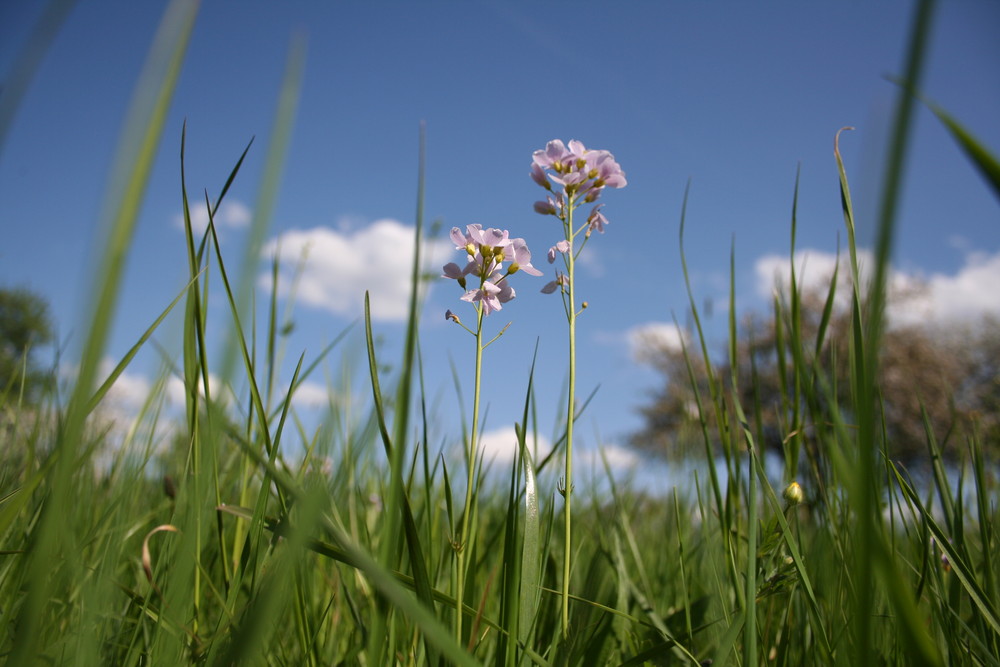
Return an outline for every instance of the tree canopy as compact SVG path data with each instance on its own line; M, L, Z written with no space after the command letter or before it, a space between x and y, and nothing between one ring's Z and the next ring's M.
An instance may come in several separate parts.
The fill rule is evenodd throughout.
M824 293L803 293L796 323L787 308L776 301L772 314L750 313L738 326L735 375L728 359L706 361L697 345L646 345L641 356L662 375L662 383L651 392L651 400L640 409L646 425L631 437L631 445L646 452L672 457L705 450L705 432L711 441L719 416L712 407L711 392L714 384L726 408L724 418L733 419L733 400L739 400L760 444L780 452L793 437L809 448L822 447L822 434L831 431L835 401L840 417L850 423L850 413L851 315L848 308L832 309L824 319ZM918 461L928 454L928 431L948 458L956 458L965 448L965 437L975 432L987 450L1000 450L1000 321L988 318L947 328L916 325L890 326L881 339L878 381L888 455L904 461ZM736 377L736 391L730 378Z
M33 399L48 385L51 374L38 369L35 354L37 349L51 343L54 336L47 302L41 297L25 288L0 289L0 397L12 391L18 394L23 386L25 399Z

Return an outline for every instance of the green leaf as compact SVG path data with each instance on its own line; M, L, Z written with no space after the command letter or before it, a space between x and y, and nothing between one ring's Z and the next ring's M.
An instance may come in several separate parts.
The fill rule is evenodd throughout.
M531 454L526 445L525 430L523 426L517 430L520 452L525 478L525 508L524 534L522 548L520 594L518 628L518 639L522 645L527 645L538 608L539 598L539 581L541 571L539 537L540 533L538 495Z
M1000 160L995 156L970 132L949 114L936 104L924 99L923 101L944 125L958 144L991 187L995 195L1000 199Z

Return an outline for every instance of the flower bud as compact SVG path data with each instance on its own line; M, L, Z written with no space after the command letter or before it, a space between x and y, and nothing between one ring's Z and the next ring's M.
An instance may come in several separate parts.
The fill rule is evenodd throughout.
M793 506L802 502L804 498L804 493L802 488L798 482L793 481L786 488L783 493L783 497L789 506Z

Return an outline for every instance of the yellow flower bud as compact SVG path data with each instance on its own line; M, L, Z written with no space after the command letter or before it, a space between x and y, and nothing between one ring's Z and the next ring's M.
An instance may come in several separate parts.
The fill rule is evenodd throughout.
M804 500L804 493L802 488L798 482L793 481L786 488L783 493L783 497L790 506L799 504Z

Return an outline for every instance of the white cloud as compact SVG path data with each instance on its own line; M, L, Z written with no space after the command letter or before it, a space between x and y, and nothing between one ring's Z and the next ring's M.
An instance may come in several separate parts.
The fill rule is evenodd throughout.
M168 402L172 405L185 405L186 396L187 392L183 380L176 376L171 376L168 380L166 386L166 391Z
M142 375L131 373L126 370L117 378L105 397L105 401L113 405L113 410L124 414L133 415L139 411L149 395L151 388L150 382ZM116 363L107 358L101 361L99 372L99 382L103 383L114 369Z
M411 267L414 245L414 229L395 220L383 219L356 231L339 231L324 227L288 231L265 245L264 253L267 258L277 255L280 263L279 294L285 296L300 262L305 261L295 297L302 303L343 315L357 315L363 311L364 291L369 290L373 320L402 320L406 317L410 293ZM433 267L443 263L442 259L454 250L449 241L436 240L427 242L422 256L426 258L425 266ZM265 273L258 282L263 288L270 288L271 276Z
M974 321L984 315L1000 316L1000 252L993 255L974 253L967 256L965 265L954 275L936 273L922 279L914 278L912 282L916 284L922 283L924 287L896 306L890 305L889 316L894 324L922 324L945 325L949 323Z
M574 461L582 468L589 467L597 471L604 471L604 464L600 455L602 450L613 473L624 473L635 469L640 465L641 459L635 452L628 448L615 444L606 444L597 449L587 446L580 446L574 449ZM517 437L513 427L504 427L483 433L478 445L486 464L511 464L514 460L518 445ZM545 436L539 436L537 442L529 432L527 443L536 463L551 452L552 444Z
M850 296L850 255L844 252L839 256L823 251L804 249L796 252L794 258L796 280L800 290L806 292L827 290L835 270L838 270L837 295L846 305ZM791 281L791 264L787 256L772 254L758 258L754 265L756 293L769 302L776 291L786 293ZM863 283L867 278L867 270L872 264L872 255L868 252L863 250L858 252L859 272Z
M107 437L107 446L97 454L94 462L98 469L107 470L115 458L132 444L138 444L144 447L147 442L165 443L169 438L174 427L169 420L156 420L157 410L143 412L143 407L156 389L155 384L143 375L125 370L117 377L92 416L96 424ZM101 362L98 373L98 382L103 383L110 375L117 363L106 357ZM154 400L161 397L153 396Z
M252 217L252 213L249 207L237 200L224 200L213 218L217 230L227 229L242 229L248 226ZM195 235L202 235L208 227L209 217L207 208L204 202L191 203L190 212L192 230ZM184 229L184 222L183 213L178 213L174 218L174 225L180 229Z
M172 406L184 406L186 401L187 391L184 381L176 375L172 375L167 381L165 390L167 396L168 404ZM220 378L213 373L209 373L209 389L214 400L219 398L220 392L222 385ZM203 397L205 394L200 374L199 377L199 394ZM233 393L229 391L229 398L233 400Z
M486 465L492 461L496 463L510 463L514 460L518 445L517 437L513 427L505 427L483 433L478 444L478 449L482 452ZM545 455L551 450L551 444L546 437L540 435L536 442L530 432L527 437L527 444L536 460Z
M297 408L319 408L326 407L329 403L332 397L330 390L324 385L313 382L304 382L295 389L293 396L293 402Z
M632 358L637 361L642 362L661 351L680 351L683 344L687 344L687 334L674 323L658 322L649 322L630 328L626 333L626 338Z
M632 470L638 467L641 461L640 457L634 450L615 444L601 445L599 450L589 449L583 449L575 450L574 457L577 462L592 466L598 470L604 470L604 464L601 453L602 451L612 472L624 472Z
M942 326L951 323L973 321L985 315L1000 316L1000 267L1000 251L992 255L984 253L969 253L963 266L954 274L937 273L926 276L916 272L892 270L889 276L890 301L887 317L892 325L913 325ZM796 276L801 289L826 291L838 262L837 255L817 250L802 250L795 254ZM757 294L769 300L775 290L785 291L790 281L790 264L787 257L768 255L758 259L754 266ZM842 253L839 259L837 306L844 307L850 302L850 287L849 255ZM858 251L858 259L862 283L868 280L874 260L870 252Z

